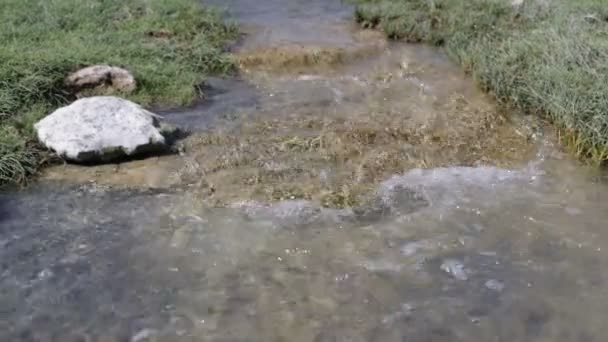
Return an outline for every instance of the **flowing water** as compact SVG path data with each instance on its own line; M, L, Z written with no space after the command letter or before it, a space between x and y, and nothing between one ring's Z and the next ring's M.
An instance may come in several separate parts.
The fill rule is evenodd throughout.
M608 180L603 173L583 167L561 152L544 126L530 118L503 115L440 51L422 46L390 44L372 32L360 32L350 24L352 8L333 0L232 0L211 2L226 8L248 33L234 49L243 66L240 77L228 80L209 79L208 99L193 108L163 113L169 121L193 130L179 155L97 167L59 166L49 169L39 182L24 190L0 192L0 341L484 341L603 341L607 335L608 265Z

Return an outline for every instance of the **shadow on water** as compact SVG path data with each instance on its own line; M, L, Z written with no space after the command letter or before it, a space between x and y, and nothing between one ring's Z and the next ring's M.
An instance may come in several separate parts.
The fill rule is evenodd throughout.
M244 80L237 77L226 79L212 78L207 79L201 88L204 98L198 103L188 108L156 111L157 113L167 119L167 121L179 127L179 128L190 132L210 129L217 125L228 126L232 124L236 119L241 118L248 113L255 111L258 104L258 93L255 87Z
M6 221L11 218L11 211L9 208L11 205L8 198L7 198L1 194L0 195L0 224L4 221Z

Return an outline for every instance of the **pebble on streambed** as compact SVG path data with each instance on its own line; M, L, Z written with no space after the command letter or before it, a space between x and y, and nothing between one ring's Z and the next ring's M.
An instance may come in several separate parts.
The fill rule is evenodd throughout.
M501 292L504 290L505 286L503 282L493 279L486 281L484 285L486 286L485 287L489 289L497 292Z
M453 277L458 280L464 281L468 280L468 276L463 263L457 260L451 259L447 259L441 264L440 269Z

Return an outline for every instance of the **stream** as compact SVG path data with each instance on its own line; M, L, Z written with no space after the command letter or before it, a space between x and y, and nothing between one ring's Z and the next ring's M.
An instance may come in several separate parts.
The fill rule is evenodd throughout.
M608 272L602 271L608 263L608 175L579 163L561 150L550 128L534 118L503 113L440 49L385 41L380 33L358 29L352 22L352 8L337 0L208 0L208 4L219 6L244 28L244 39L233 47L241 72L233 78L207 80L205 100L189 108L159 112L170 122L192 131L179 154L104 166L59 165L51 167L27 189L0 192L0 341L122 342L167 341L312 341L316 342L397 341L603 341L608 334Z

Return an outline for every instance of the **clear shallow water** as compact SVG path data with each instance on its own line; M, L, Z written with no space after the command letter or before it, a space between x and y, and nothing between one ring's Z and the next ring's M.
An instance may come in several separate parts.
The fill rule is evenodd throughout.
M570 160L548 143L530 162L507 169L488 166L417 169L389 178L378 186L378 202L355 210L320 209L315 203L295 200L266 205L249 201L235 203L229 208L209 208L202 203L197 192L187 187L159 186L158 190L126 189L101 185L110 177L104 173L93 184L73 175L70 183L44 180L21 192L0 192L0 341L464 341L603 341L606 335L608 276L604 269L608 261L608 180ZM314 73L288 76L250 75L257 89L222 81L214 87L227 90L213 94L205 110L166 114L176 123L206 129L217 114L260 111L272 117L283 109L305 112L348 112L361 117L373 102L392 113L404 112L411 103L418 119L425 123L424 113L442 114L439 109L408 90L412 77L386 82L392 64L403 62L401 47L375 58L344 66L319 79ZM342 21L351 10L333 1L231 1L225 3L238 20L265 25L272 31L289 18L297 21L318 20L311 13ZM439 100L457 91L476 104L484 101L446 59L431 49L405 47L412 68L434 68L420 73L420 84L433 87L427 92ZM138 171L106 183L136 182L136 178L166 179L161 163L180 164L180 156L149 164L136 162ZM291 40L317 44L324 26L314 26L315 36L287 31ZM370 69L383 81L376 86L363 71Z
M259 104L259 96L258 92L254 86L239 78L223 79L211 77L206 80L203 88L205 98L188 108L163 110L156 112L173 124L191 131L210 129L218 125L224 124L234 118L230 115L244 111L249 112L254 111Z
M350 32L342 30L342 26L351 20L353 7L340 0L266 0L262 1L250 0L206 0L202 2L211 5L227 12L228 16L239 22L248 36L244 43L246 47L252 47L264 45L305 44L315 44L337 46L348 44L354 42Z
M348 211L320 210L295 201L264 208L250 207L245 210L204 208L186 194L107 190L93 186L39 185L18 195L7 193L0 195L1 223L0 276L3 341L76 341L83 338L126 341L139 334L162 341L402 341L600 341L605 334L607 275L603 270L608 258L608 234L606 230L606 185L582 176L543 174L545 165L577 168L564 161L553 161L514 172L490 167L416 170L386 181L379 191L394 210L362 224ZM418 196L399 196L405 186ZM412 200L425 202L401 213L399 208L411 208Z

